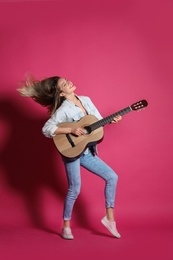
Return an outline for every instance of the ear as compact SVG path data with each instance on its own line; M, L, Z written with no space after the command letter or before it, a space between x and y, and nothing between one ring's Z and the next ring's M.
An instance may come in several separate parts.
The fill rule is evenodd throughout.
M60 94L61 97L65 95L64 94L62 91Z

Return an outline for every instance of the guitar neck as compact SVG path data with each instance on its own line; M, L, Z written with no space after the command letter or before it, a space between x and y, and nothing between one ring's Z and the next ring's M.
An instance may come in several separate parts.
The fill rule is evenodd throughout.
M119 111L104 118L88 126L90 130L90 132L91 132L98 128L110 123L115 117L119 115L122 116L132 111L132 108L129 106Z

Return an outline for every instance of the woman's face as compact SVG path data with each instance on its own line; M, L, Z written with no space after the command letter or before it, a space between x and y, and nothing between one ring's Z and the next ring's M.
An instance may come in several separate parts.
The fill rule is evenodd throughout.
M62 92L61 93L65 95L63 96L68 95L74 92L76 88L76 86L74 86L72 82L67 79L63 78L60 78L58 81L58 86Z

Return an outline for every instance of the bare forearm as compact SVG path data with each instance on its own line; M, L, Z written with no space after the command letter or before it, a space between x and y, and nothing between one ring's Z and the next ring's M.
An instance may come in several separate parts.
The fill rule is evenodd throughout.
M86 134L85 133L85 132L82 128L78 127L77 128L65 127L59 127L55 130L54 134L56 135L61 134L72 134L77 136L82 135Z
M55 130L54 134L56 135L61 134L68 134L72 133L72 128L68 127L59 127Z

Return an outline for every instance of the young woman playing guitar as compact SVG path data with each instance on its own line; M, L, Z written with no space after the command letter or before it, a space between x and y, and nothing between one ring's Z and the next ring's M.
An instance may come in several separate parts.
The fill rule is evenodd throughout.
M69 79L56 76L37 81L32 78L28 78L22 87L18 90L22 96L30 97L35 101L43 106L47 107L50 117L43 127L43 134L47 137L54 138L57 136L64 136L73 148L73 140L71 140L74 135L75 138L86 137L90 135L86 132L86 128L73 123L79 121L84 117L91 115L101 121L102 117L90 98L86 96L79 96L75 93L76 87ZM64 204L63 219L63 225L61 235L64 239L74 239L71 229L70 224L74 204L80 192L81 185L80 166L82 166L103 179L105 182L105 188L104 192L105 196L105 217L102 218L101 222L115 237L119 238L121 237L116 227L116 223L114 217L114 212L116 189L118 178L117 174L102 160L98 156L95 142L91 142L89 146L84 146L84 150L77 156L71 152L71 156L65 156L61 154L65 167L68 184L68 189ZM116 115L110 122L115 123L119 122L122 118L121 115ZM69 123L63 127L63 123Z

